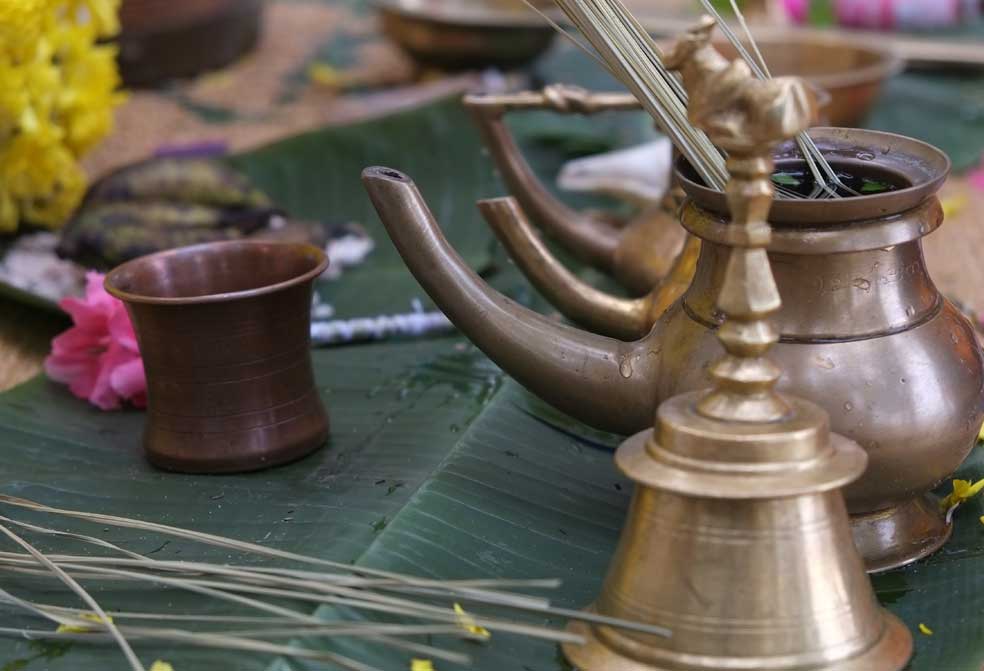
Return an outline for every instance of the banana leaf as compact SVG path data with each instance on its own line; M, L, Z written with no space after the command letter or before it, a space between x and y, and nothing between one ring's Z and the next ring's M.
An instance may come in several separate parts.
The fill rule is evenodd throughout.
M101 413L42 378L0 396L0 491L58 506L160 521L359 565L394 569L432 577L559 577L564 587L550 597L560 606L583 607L596 593L615 544L633 488L615 470L610 454L621 438L592 431L531 397L459 336L339 348L313 353L317 379L332 419L332 437L326 448L295 464L255 474L223 477L194 477L162 473L149 468L140 453L141 412ZM341 312L393 309L421 293L385 238L358 184L358 173L366 163L388 163L417 177L450 237L470 263L492 275L496 285L537 305L536 296L504 265L472 208L472 199L502 193L457 103L447 102L399 117L310 135L234 159L236 164L304 217L358 219L370 229L379 246L365 264L322 289ZM876 578L879 597L914 629L925 623L935 634L917 636L913 671L977 671L984 660L984 534L981 502L973 501L957 512L955 537L943 552L910 568ZM108 645L41 645L19 640L0 640L0 670L103 671L125 667L119 653ZM488 645L451 644L473 655L476 670L558 671L567 668L555 646L497 633ZM257 655L204 652L176 645L139 645L138 652L146 663L165 658L178 669L286 671L321 667ZM60 528L85 531L159 559L254 560L140 533L55 520ZM106 608L208 613L213 607L199 597L114 583L91 586ZM341 640L308 642L334 648L388 670L408 669L407 656ZM3 588L38 601L77 605L50 582L0 577ZM83 552L75 543L31 537L46 551ZM978 450L960 473L968 479L984 475L984 455ZM6 607L0 609L4 624L21 627L30 621ZM0 513L31 520L43 518L4 509ZM549 171L550 150L540 146Z

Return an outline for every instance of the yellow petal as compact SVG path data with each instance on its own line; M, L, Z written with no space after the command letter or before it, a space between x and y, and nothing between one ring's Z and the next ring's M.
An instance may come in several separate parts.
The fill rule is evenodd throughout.
M956 479L952 481L952 493L943 499L940 504L942 509L947 510L956 505L958 505L971 498L979 494L984 488L984 479L974 483L964 480Z
M13 198L4 190L0 186L0 233L10 233L16 231L19 223L19 210L17 205Z
M926 624L920 623L918 626L920 632L924 635L928 636L932 636L934 632Z
M118 15L119 0L89 0L85 3L95 27L100 36L105 37L114 36L120 32L120 25Z
M984 523L984 516L981 516L980 520L983 525Z
M427 659L412 659L410 667L411 671L435 671L432 661ZM152 668L151 671L155 671Z
M984 441L984 424L982 424L981 428L978 435L978 441Z
M966 490L964 498L970 498L977 495L979 493L984 489L984 478L971 486Z
M943 511L948 511L956 502L955 495L952 493L940 500L940 509Z
M150 668L149 671L175 671L171 664L161 660L156 660Z
M70 625L62 624L56 629L57 633L90 633L94 631L98 631L100 627L90 627L79 625ZM94 613L84 613L79 616L79 619L90 621L95 623L102 624L103 620L100 616ZM112 623L114 619L107 617L108 621Z
M967 205L968 201L966 197L962 195L943 198L941 202L943 210L944 216L948 219L960 213Z
M117 32L120 0L0 0L0 230L11 233L21 221L56 229L68 219L85 193L85 175L77 160L112 131L113 109L121 103L120 82L115 46L103 44L99 37Z
M465 611L460 604L455 603L454 608L457 618L458 625L465 630L485 640L491 639L491 633L485 628L478 625L473 617Z
M344 87L346 80L345 75L337 69L325 63L314 63L308 69L308 77L314 83L324 87L336 89Z

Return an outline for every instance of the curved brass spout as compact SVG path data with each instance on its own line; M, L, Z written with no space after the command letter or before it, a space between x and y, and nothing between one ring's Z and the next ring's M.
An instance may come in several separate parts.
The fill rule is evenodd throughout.
M541 109L564 114L594 114L604 111L640 110L638 102L630 94L592 93L576 87L552 84L541 91L501 95L470 95L463 100L476 121L491 155L522 210L553 238L585 262L615 278L631 294L663 306L671 305L689 284L700 243L688 234L661 204L650 207L626 222L577 212L558 200L540 181L521 152L503 118L510 111ZM553 301L565 316L600 333L620 338L635 338L647 333L652 324L652 319L637 320L638 309L577 281L534 236L531 226L520 226L506 218L498 224L497 234L535 285ZM662 311L648 308L644 312L655 319Z
M618 274L619 246L622 238L619 229L625 222L614 224L610 221L575 211L556 198L541 182L524 157L513 136L505 124L504 117L508 112L526 110L550 110L558 113L590 115L605 111L628 111L641 109L637 100L629 94L609 93L591 93L576 87L552 84L540 92L527 92L504 95L470 95L465 97L464 104L471 113L483 136L485 143L511 192L526 212L550 235L585 262L610 274ZM640 293L648 292L660 277L634 280L629 288Z
M645 297L633 299L619 298L598 290L582 281L566 269L550 252L538 237L516 201L512 197L479 202L479 208L488 223L522 271L545 297L567 317L588 329L627 341L636 340L649 333L659 316L685 292L691 281L699 254L700 244L698 238L690 238L667 279Z
M375 167L364 170L362 179L372 201L393 242L414 276L452 322L495 362L533 392L560 409L596 427L626 434L652 421L659 356L649 350L648 340L635 343L625 343L553 322L494 291L471 270L448 243L411 178L389 168Z

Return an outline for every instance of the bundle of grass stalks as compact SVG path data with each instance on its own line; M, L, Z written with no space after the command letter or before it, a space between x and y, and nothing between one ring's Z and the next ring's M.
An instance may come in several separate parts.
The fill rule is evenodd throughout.
M486 642L497 631L555 642L582 642L578 635L516 619L512 615L564 617L662 636L670 633L658 627L553 607L547 599L518 592L559 588L558 580L434 580L344 564L185 529L126 518L56 508L0 494L0 507L81 520L104 527L119 527L194 542L255 557L280 561L277 566L219 564L194 561L155 560L94 536L59 530L0 514L0 539L6 539L10 550L0 552L0 606L34 616L49 626L24 627L0 626L0 636L31 639L103 642L118 646L133 671L146 671L131 643L165 641L192 647L247 651L329 663L351 671L379 671L374 667L340 654L295 643L293 639L358 639L367 644L397 649L411 656L468 665L470 656L434 645L430 639L441 636ZM200 596L204 606L225 605L231 610L225 614L114 612L106 611L82 584L108 581L138 585L148 590L148 599L158 590L180 590ZM5 587L4 575L14 585L15 578L28 576L53 579L81 601L80 609L35 602ZM25 536L36 535L104 551L96 554L44 554ZM328 620L303 609L325 604L343 607L345 611L382 616L399 621L380 621L358 618ZM412 639L426 635L426 644Z
M585 45L570 35L530 2L526 4L600 63L636 97L708 186L722 192L729 178L724 155L703 132L690 123L687 114L688 97L676 75L665 68L662 51L640 22L620 0L555 0L558 5L591 46ZM813 192L806 196L776 183L776 195L780 198L840 198L841 194L858 195L845 186L807 133L803 133L796 139L804 160L816 183ZM730 2L745 34L744 40L728 26L710 0L701 0L703 7L714 19L755 76L761 79L771 78L770 72L735 0Z

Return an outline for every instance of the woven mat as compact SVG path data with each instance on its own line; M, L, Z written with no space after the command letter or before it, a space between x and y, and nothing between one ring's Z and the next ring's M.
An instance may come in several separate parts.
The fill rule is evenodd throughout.
M329 124L344 123L388 113L464 89L474 83L472 78L429 79L414 69L399 52L376 36L374 22L362 0L275 0L268 3L264 34L256 51L242 61L222 71L159 91L134 92L118 114L116 132L86 159L86 167L94 177L167 147L220 141L231 151L238 151ZM970 188L963 178L953 178L942 195L952 203L962 204L943 228L926 239L926 253L934 279L943 292L973 310L984 315L984 271L978 258L984 251L984 229L979 225L977 213L984 211L984 192ZM51 338L66 326L64 320L0 299L0 390L11 388L37 374ZM322 63L342 70L360 83L355 91L341 92L314 83L308 74L311 64Z

